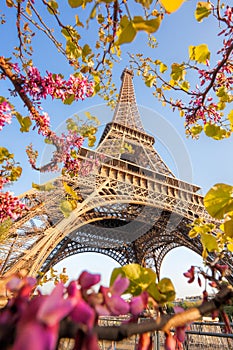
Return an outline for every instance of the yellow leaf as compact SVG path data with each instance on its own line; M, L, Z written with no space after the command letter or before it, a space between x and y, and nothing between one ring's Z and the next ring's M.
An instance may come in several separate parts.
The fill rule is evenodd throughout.
M171 74L170 74L172 79L175 81L179 81L184 80L184 79L186 72L183 65L181 64L176 63L172 63L171 68Z
M27 14L30 16L32 15L32 14L29 4L27 4L26 9Z
M231 126L231 130L233 130L233 110L231 110L228 115L227 118L229 119Z
M231 213L228 213L224 223L224 224L220 226L223 226L225 235L226 235L232 239L233 237L233 212L229 212Z
M214 236L210 234L206 233L202 233L201 236L201 241L203 245L203 246L207 251L211 252L218 251L218 245L217 238Z
M159 69L161 73L163 73L167 70L167 66L162 62L161 61Z
M193 46L189 46L189 56L190 60L193 60L199 63L201 63L205 64L208 62L206 61L210 59L210 52L208 48L208 45L204 44L199 44L201 45Z
M193 136L194 135L195 136L200 134L203 129L203 127L201 125L197 124L190 129L190 130Z
M211 10L212 8L211 3L207 2L198 2L197 7L195 13L195 17L198 22L202 22L203 18L207 17L211 14Z
M13 7L14 5L14 4L13 0L6 0L6 5L9 7Z
M233 243L229 243L227 246L228 250L231 252L233 252Z
M182 4L185 0L159 0L162 6L163 6L167 13L172 13L178 10Z
M137 33L137 31L135 28L133 21L129 21L128 18L124 18L127 16L123 16L120 23L121 29L119 37L115 45L121 45L125 43L128 43L133 41Z
M66 192L74 199L78 200L79 198L79 197L73 188L70 186L65 182L63 182L63 185Z
M233 186L225 184L219 183L215 185L207 192L207 193L204 198L204 205L209 214L215 218L219 219L223 219L224 215L232 211L233 211Z
M202 257L205 261L207 259L208 255L208 253L206 249L204 248L202 253Z
M161 21L161 17L159 16L153 19L149 20L144 20L143 17L139 16L135 16L133 19L133 23L134 27L137 31L141 30L145 31L150 34L151 33L153 33L158 30Z
M225 129L224 129L219 126L214 124L206 123L204 127L204 131L207 136L212 138L218 140L228 137L228 135Z
M42 185L36 184L37 183L32 183L32 188L34 188L39 191L51 191L55 189L55 187L52 182L48 182Z

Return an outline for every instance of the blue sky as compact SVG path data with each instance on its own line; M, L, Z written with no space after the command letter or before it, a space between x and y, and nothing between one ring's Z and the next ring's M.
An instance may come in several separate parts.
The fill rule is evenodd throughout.
M204 195L214 183L223 182L233 185L232 169L233 159L233 138L220 141L216 141L201 135L199 140L186 139L183 123L185 122L177 113L173 113L169 107L162 107L158 101L154 98L150 89L145 86L140 77L134 76L134 83L137 101L140 108L140 112L145 129L156 137L155 147L165 161L174 171L177 177L201 186ZM208 43L210 50L216 52L220 40L217 36L217 25L211 18L198 25L194 17L195 1L187 1L178 12L166 17L155 36L159 44L158 48L152 51L146 45L146 36L141 32L131 46L124 45L122 60L114 68L112 72L113 78L118 88L120 87L120 76L123 69L129 65L127 52L142 52L152 58L164 60L164 63L181 62L188 57L188 46ZM18 195L30 188L32 182L43 182L44 178L29 168L24 149L31 141L40 152L43 160L44 144L41 138L37 137L35 133L21 134L17 122L13 121L12 125L6 126L0 134L1 145L8 148L22 164L24 169L22 177L12 188ZM98 96L67 106L58 101L46 100L43 104L43 108L51 116L54 129L61 127L66 119L76 113L80 115L88 109L99 118L103 129L103 125L111 120L113 112L105 107L102 100ZM185 279L181 274L193 264L200 264L201 258L183 248L179 248L168 254L162 267L161 276L169 276L173 280L179 296L199 293L203 289L193 287L187 284ZM72 71L61 55L59 56L46 42L40 35L35 41L34 50L34 63L43 71L62 72L67 78ZM71 275L86 268L93 271L101 271L106 284L110 272L116 264L109 258L99 255L87 255L81 254L73 258L71 262L64 260L63 264L69 268ZM13 29L15 20L10 11L5 9L5 5L1 5L0 10L7 13L7 24L2 26L0 34L1 46L0 55L10 56L11 49L16 43L16 37ZM9 87L6 81L0 81L0 95L6 94ZM91 22L89 34L86 38L88 43L92 43L92 36L95 32L95 28ZM20 101L11 101L23 112L24 108ZM71 12L67 12L65 17L69 17ZM211 59L216 60L214 53ZM79 9L75 11L79 14Z

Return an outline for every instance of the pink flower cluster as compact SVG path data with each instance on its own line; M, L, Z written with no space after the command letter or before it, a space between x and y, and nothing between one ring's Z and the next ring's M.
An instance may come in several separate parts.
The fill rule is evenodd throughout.
M59 171L59 166L62 162L64 170L68 173L73 176L77 175L80 167L80 164L76 156L79 149L82 145L84 139L75 131L69 130L68 134L62 133L61 136L56 135L52 130L47 138L56 148L54 152L51 161L47 165L43 166L39 169L36 165L36 161L38 156L38 152L32 149L32 143L27 147L26 151L31 165L34 169L39 170L43 172L48 171Z
M79 170L79 174L82 176L86 176L92 172L94 170L100 165L100 160L102 160L105 158L102 156L99 158L101 159L95 158L95 160L93 156L89 156L91 157L82 162Z
M231 60L232 62L232 53L233 39L232 35L233 25L233 8L228 6L227 6L222 20L226 24L226 28L221 31L218 35L224 35L223 44L222 48L217 53L222 55L222 57L214 68L210 69L209 64L207 60L207 69L199 69L198 71L200 83L200 88L198 84L195 90L192 91L191 99L187 107L177 99L174 108L184 109L185 111L186 127L189 128L191 124L195 124L198 120L202 120L204 124L210 121L216 124L221 123L222 117L221 109L224 109L224 103L230 102L230 96L227 102L227 94L223 103L223 107L219 107L218 102L222 102L218 95L219 89L224 89L229 93L232 89L233 81ZM211 94L213 92L213 97Z
M45 112L44 112L41 114L35 115L37 114L31 115L31 119L35 121L38 129L38 133L44 135L42 136L46 136L50 135L51 132L50 127L50 120L49 115Z
M70 77L66 82L60 74L53 74L47 71L47 76L42 77L39 71L36 67L30 67L27 73L27 77L21 76L23 88L24 92L29 94L35 101L40 101L38 100L45 99L49 95L54 99L60 99L64 101L72 96L74 100L84 99L86 97L90 97L93 93L93 82L88 82L86 78L82 76L78 76L70 75Z
M15 339L11 349L14 350L30 350L35 348L35 341L39 350L55 350L57 342L59 329L61 320L67 317L81 327L76 336L74 349L79 350L99 350L98 341L93 329L96 324L99 315L117 315L126 314L129 312L136 316L143 311L147 304L148 300L147 292L134 298L130 302L125 301L121 296L125 291L129 284L129 279L118 276L112 286L108 288L104 287L100 287L98 293L94 292L92 287L100 281L100 274L91 274L85 271L80 275L77 281L72 281L66 289L62 283L58 283L50 295L45 295L39 294L31 298L31 294L35 288L36 280L29 277L19 278L19 276L14 276L7 286L14 296L5 308L0 310L0 327L15 329ZM3 344L9 340L6 335L6 339L2 339Z
M7 178L3 176L2 177L0 173L0 191L2 189L4 185L10 182L11 181Z
M22 211L26 209L26 206L18 199L20 198L15 197L12 192L6 192L4 193L0 193L0 222L2 222L7 219L10 218L14 220L18 219L22 214Z
M84 140L84 138L80 136L77 132L72 130L68 130L68 134L67 135L63 133L59 136L55 135L56 134L52 135L50 139L52 140L57 149L53 156L53 161L56 165L57 167L59 163L63 163L63 169L68 173L73 176L77 175L80 167L80 164L76 156L78 151L82 145Z
M3 127L6 123L10 124L12 119L12 115L11 113L12 109L10 103L5 100L1 102L0 103L0 131L1 131Z

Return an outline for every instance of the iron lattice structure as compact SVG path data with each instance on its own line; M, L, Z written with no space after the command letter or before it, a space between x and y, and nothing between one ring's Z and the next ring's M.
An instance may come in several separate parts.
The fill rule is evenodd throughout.
M159 276L162 262L166 254L176 247L184 246L201 255L202 247L198 240L189 238L187 225L196 217L204 217L207 221L211 220L203 205L203 197L198 193L199 187L176 178L153 147L155 140L143 128L136 102L133 84L133 75L131 71L125 69L122 75L122 83L118 102L112 122L107 124L96 150L80 149L79 158L84 167L91 165L92 170L87 175L74 178L63 176L58 177L53 183L54 189L48 192L41 192L31 189L20 197L26 203L29 209L21 218L14 222L9 239L0 248L1 276L24 269L32 276L36 276L39 270L45 272L51 267L63 259L72 255L84 252L95 252L110 256L122 265L135 262L154 268ZM64 180L77 194L77 208L65 219L59 208L61 202L67 195L64 189ZM228 264L232 270L232 262L229 257Z

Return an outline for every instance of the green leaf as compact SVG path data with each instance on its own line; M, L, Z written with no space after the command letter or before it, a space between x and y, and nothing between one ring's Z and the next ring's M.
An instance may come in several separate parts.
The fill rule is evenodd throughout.
M204 131L207 136L212 138L218 140L225 138L229 136L226 130L217 125L208 123L207 122L204 126Z
M136 0L136 2L141 4L142 6L147 8L148 9L149 9L151 4L152 4L153 0Z
M159 66L159 71L162 73L164 73L168 68L162 61Z
M219 97L219 100L224 103L225 102L231 102L231 94L227 91L229 90L225 87L223 86L219 88L216 93L216 96Z
M232 238L233 238L233 212L229 212L228 214L227 212L227 216L223 225L223 230L226 236Z
M160 304L162 304L166 303L170 301L174 301L175 297L175 290L173 285L170 279L166 278L164 278L157 284L151 284L147 290L147 291L150 295L152 297Z
M228 115L227 118L229 119L231 126L232 131L233 129L233 110L231 110Z
M78 47L76 43L74 43L70 40L67 40L66 47L66 52L69 58L77 59L78 58L82 55L82 50Z
M10 177L10 181L15 181L21 176L22 172L22 168L19 166L15 167L13 167L11 171Z
M220 250L219 249L217 239L217 237L207 233L202 233L201 236L201 241L203 246L208 252L212 252Z
M188 91L189 91L190 87L190 83L188 81L184 81L180 84L179 85L183 90Z
M13 222L9 219L4 220L1 224L0 222L0 243L2 243L6 241L10 234L9 230L10 230L12 223Z
M233 211L233 186L232 186L225 184L219 183L215 185L209 190L204 198L204 204L206 209L211 216L218 219L222 219L226 213Z
M134 26L133 21L129 21L127 17L128 16L123 16L120 22L121 30L119 37L115 44L116 46L121 45L125 43L129 43L133 41L137 33L137 32Z
M62 28L61 32L64 37L68 40L70 40L70 36L69 32L67 28Z
M64 216L65 217L67 218L73 210L73 206L71 202L72 201L67 200L63 200L60 204L60 209L62 212Z
M233 242L232 242L227 245L227 249L231 252L233 252Z
M144 78L145 80L145 85L150 88L150 86L151 88L156 80L156 77L154 75L150 74Z
M15 115L18 121L21 126L20 131L23 132L29 132L30 128L32 124L31 120L29 116L25 117L21 117L23 116L19 113L17 112L15 112Z
M214 224L210 223L206 223L199 219L198 219L194 221L192 225L194 227L190 230L189 235L190 238L194 238L197 237L199 235L210 233L214 231L216 227Z
M210 52L207 45L205 44L201 44L197 46L189 46L189 56L190 60L193 60L199 63L207 64L206 63L206 61L210 59Z
M96 136L93 135L89 135L91 136L88 136L88 147L93 147L95 144L96 140Z
M74 101L74 95L73 94L71 95L64 100L63 103L63 104L67 105L71 105Z
M92 51L89 45L87 44L85 44L82 49L82 57L85 57L91 54L92 52Z
M14 158L14 154L12 154L4 147L0 147L0 164L9 159L10 159Z
M141 30L146 32L149 34L153 33L157 31L160 25L161 21L161 17L159 16L151 20L144 20L143 17L139 16L135 16L132 21L135 29L137 30L135 31L141 31Z
M202 22L203 19L207 17L211 14L211 8L212 10L211 3L207 2L198 2L195 12L195 17L198 22Z
M186 72L183 65L182 64L174 63L171 66L171 74L170 74L172 79L175 81L179 81L184 80L184 79Z
M130 282L130 284L128 288L125 293L129 293L133 295L138 295L142 293L140 292L147 290L150 284L155 284L155 283L157 276L155 272L151 269L149 268L145 268L138 264L130 264L119 268L114 269L111 276L110 281L110 285L112 285L118 275L122 275L124 277L128 278Z
M160 280L158 284L158 288L160 292L160 293L166 296L166 302L169 301L173 301L175 297L175 290L173 285L170 279L168 278L164 278Z
M75 8L82 6L82 5L84 2L84 0L68 0L68 2L70 6L70 7Z
M203 129L204 128L200 125L198 124L194 126L190 129L190 130L193 135L195 136L200 134Z
M48 183L41 185L34 183L32 183L32 188L34 188L38 190L39 191L50 191L55 189L55 188L52 182L48 182Z
M49 1L46 3L50 6L47 6L48 12L53 15L56 14L60 13L58 11L58 3L54 0L51 1Z
M85 112L84 113L87 118L88 119L94 123L94 125L99 126L100 124L100 120L95 116L90 113L90 112L87 111ZM95 127L93 131L92 129L92 134L97 132L97 130Z
M73 199L78 200L79 198L79 197L75 191L73 190L71 186L70 186L65 182L63 182L63 185L65 190Z

